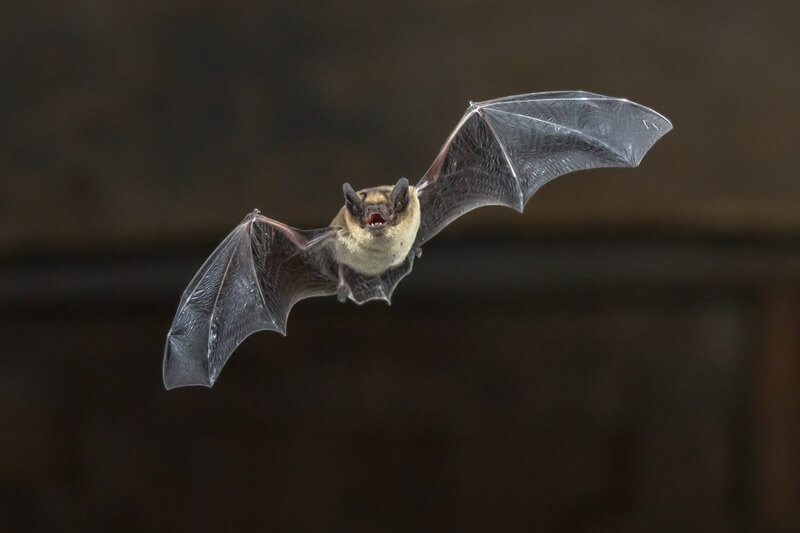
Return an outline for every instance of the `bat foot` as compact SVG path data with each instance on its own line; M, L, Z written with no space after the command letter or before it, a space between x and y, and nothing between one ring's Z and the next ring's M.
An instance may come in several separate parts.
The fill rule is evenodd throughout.
M348 291L347 286L342 284L337 287L337 297L338 301L342 303L346 303L348 295Z
M419 246L417 246L413 248L413 252L417 258L421 258L422 256L422 248Z

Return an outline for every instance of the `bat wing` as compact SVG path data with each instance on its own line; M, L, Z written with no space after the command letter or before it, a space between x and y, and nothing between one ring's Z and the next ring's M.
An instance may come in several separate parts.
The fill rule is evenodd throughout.
M550 92L514 96L471 104L429 169L417 185L421 207L421 224L415 244L421 246L456 218L475 208L487 205L505 205L521 212L532 195L547 182L567 172L600 167L635 167L657 140L673 127L668 119L653 110L630 101L586 92Z
M336 230L332 228L304 231L295 229L261 215L256 210L245 218L221 243L202 266L183 293L174 320L167 336L163 365L163 381L167 389L190 385L212 386L234 349L249 335L260 330L272 330L285 334L287 318L293 305L304 298L337 294L337 267L327 242Z

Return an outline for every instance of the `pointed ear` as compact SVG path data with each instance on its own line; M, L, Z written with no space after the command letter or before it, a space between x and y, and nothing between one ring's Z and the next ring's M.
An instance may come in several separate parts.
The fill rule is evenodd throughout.
M403 176L395 185L389 197L392 206L396 208L397 204L400 204L399 209L403 209L408 204L409 198L409 181Z
M354 216L358 216L358 214L362 209L360 196L356 192L349 183L343 183L343 191L345 199L345 204L347 208Z

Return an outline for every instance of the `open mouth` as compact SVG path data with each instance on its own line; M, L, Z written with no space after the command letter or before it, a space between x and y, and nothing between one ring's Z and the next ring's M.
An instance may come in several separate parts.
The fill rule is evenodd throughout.
M384 218L378 213L373 213L369 215L367 221L367 225L371 228L378 228L383 226L386 222Z

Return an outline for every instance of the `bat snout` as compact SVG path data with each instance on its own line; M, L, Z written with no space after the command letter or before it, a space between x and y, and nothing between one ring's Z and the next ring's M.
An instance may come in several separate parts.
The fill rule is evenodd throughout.
M366 207L363 216L363 223L366 228L374 232L379 232L385 228L389 223L392 217L387 207L383 205L372 205Z
M376 212L369 215L367 220L367 224L372 225L379 224L383 224L387 221L381 216L381 214Z

